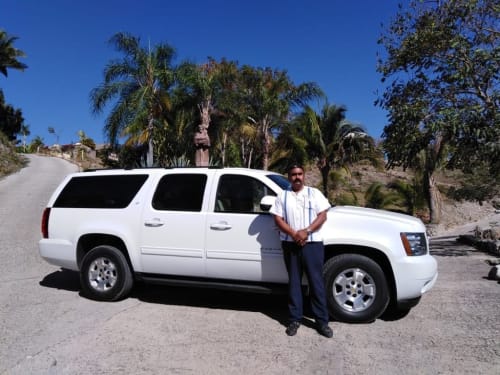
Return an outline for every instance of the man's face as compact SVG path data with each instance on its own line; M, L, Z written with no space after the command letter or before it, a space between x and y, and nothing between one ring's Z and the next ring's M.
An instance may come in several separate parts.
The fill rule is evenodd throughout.
M299 191L303 188L304 182L304 172L302 168L297 167L292 169L288 172L288 179L291 183L292 189L294 191Z

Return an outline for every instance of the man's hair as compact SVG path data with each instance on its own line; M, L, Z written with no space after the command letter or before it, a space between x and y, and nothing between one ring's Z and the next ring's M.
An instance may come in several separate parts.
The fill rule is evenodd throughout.
M292 162L294 163L289 164L287 168L287 172L290 173L291 170L297 168L299 168L303 170L304 172L304 168L302 164L297 162Z

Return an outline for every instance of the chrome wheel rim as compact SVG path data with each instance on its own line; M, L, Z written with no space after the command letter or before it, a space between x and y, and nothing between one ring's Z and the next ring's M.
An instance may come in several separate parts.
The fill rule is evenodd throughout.
M371 306L375 299L376 293L376 287L373 278L365 271L359 268L349 268L338 274L334 281L332 288L332 292L335 300L341 307L350 312L362 312Z
M101 257L94 260L90 265L88 273L88 278L90 286L95 290L100 292L104 292L112 288L115 284L117 280L118 276L116 264L112 262L109 258Z

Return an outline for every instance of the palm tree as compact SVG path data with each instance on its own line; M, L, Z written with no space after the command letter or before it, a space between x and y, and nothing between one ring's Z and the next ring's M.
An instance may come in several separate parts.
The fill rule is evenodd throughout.
M194 153L191 145L192 140L191 136L195 130L193 128L196 121L194 112L189 108L174 105L170 111L167 117L163 118L161 124L155 127L154 131L155 145L155 153L157 156L157 164L163 167L172 166L172 160L192 159Z
M306 149L310 159L315 160L317 166L321 173L322 177L323 190L326 196L328 196L328 179L331 171L340 168L346 168L353 162L365 158L372 158L375 149L373 140L361 126L351 123L345 119L346 108L342 106L329 105L327 102L323 107L321 113L317 114L311 107L307 106L303 112L294 120L299 124L298 129L301 129L302 135L306 141L307 145Z
M395 192L388 191L384 191L384 185L379 182L373 182L369 187L365 193L365 206L371 208L382 209L386 209L392 206L398 205L401 200L401 196Z
M181 86L180 90L184 90L190 102L194 102L198 110L199 122L194 138L194 144L196 151L196 166L207 166L210 158L209 149L211 145L210 137L208 131L215 113L222 112L228 107L226 98L233 90L232 86L236 76L237 68L237 63L224 60L217 62L213 58L209 58L206 64L196 65L188 62L181 64L177 70L177 76Z
M409 183L401 180L395 180L389 183L387 187L391 189L400 195L402 204L406 209L408 214L413 215L418 211L416 210L424 207L424 198L422 192L422 185L421 178L417 173L413 179Z
M104 82L92 90L90 96L93 112L97 114L102 112L108 103L114 102L113 107L105 123L105 131L111 143L116 144L119 137L128 136L127 144L148 144L147 165L152 167L153 163L154 144L153 140L154 128L160 124L164 112L168 110L170 105L169 90L173 84L174 76L171 64L175 54L174 48L167 44L158 44L153 49L140 47L140 38L124 33L116 33L110 41L118 51L123 53L124 57L120 60L113 60L106 67L104 71Z
M273 133L286 123L293 106L301 106L305 105L307 101L321 96L322 92L315 83L304 83L297 86L293 84L285 71L274 70L270 68L255 68L248 66L243 66L240 72L239 88L245 107L245 112L248 124L255 126L259 134L262 156L262 168L267 170L270 163L271 146L273 138Z
M26 152L27 150L26 138L31 134L29 127L29 125L23 124L21 126L20 133L21 133L23 138L22 141L23 152Z
M26 56L24 52L16 48L14 48L13 43L18 39L17 37L9 36L4 30L0 30L0 71L6 78L8 75L7 68L20 70L22 71L27 68L27 65L18 61L18 57L24 57Z

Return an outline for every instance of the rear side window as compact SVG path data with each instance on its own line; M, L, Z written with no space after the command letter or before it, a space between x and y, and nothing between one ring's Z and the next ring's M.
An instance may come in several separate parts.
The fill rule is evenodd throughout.
M115 175L111 176L82 176L72 178L55 201L54 207L69 208L90 208L113 209L119 209L127 207L148 178L148 175Z
M192 211L197 212L201 211L207 176L203 174L172 174L170 175L165 175L160 181L154 195L152 204L154 209L158 210L179 211Z

